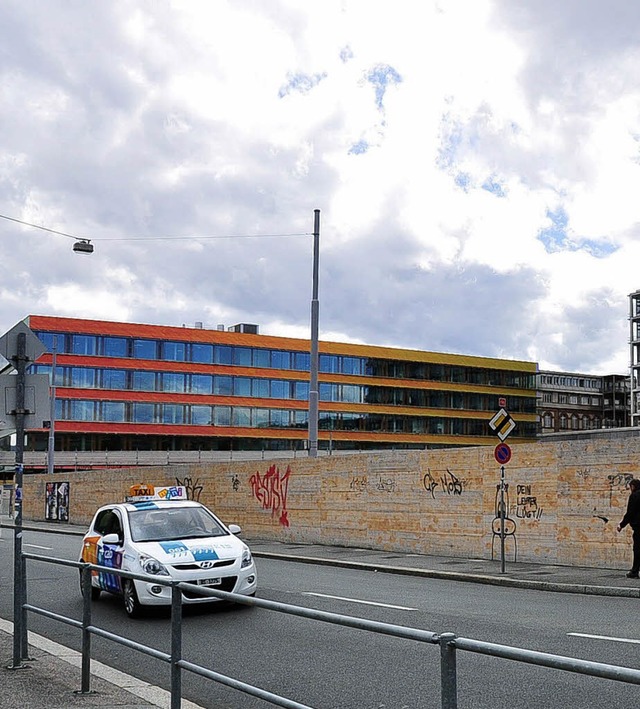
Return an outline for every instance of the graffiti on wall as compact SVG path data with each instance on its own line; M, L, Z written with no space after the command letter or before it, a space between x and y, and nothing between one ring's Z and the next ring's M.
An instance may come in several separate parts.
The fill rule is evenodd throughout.
M188 476L181 480L176 476L176 483L178 486L182 486L186 488L187 495L187 499L196 501L200 501L200 496L204 488L200 481L199 477L194 480Z
M233 490L236 492L238 491L241 485L240 480L237 474L235 474L231 476L231 482Z
M618 474L607 475L607 479L609 490L609 503L612 504L613 496L613 492L620 492L629 489L629 485L634 475L627 473L618 473Z
M543 509L537 502L537 497L532 495L532 486L527 484L518 484L516 487L517 496L515 510L516 517L520 519L531 519L538 520L542 517Z
M500 490L500 484L496 484L496 491L494 507L494 511L495 515L492 521L492 537L491 558L494 559L494 548L496 539L502 539L502 514L504 509L504 528L505 556L509 546L513 546L513 561L517 562L517 543L516 532L517 526L515 520L509 517L509 484L505 482L504 489L504 507L503 509ZM510 540L511 544L507 544Z
M396 487L396 483L393 479L389 478L384 480L381 476L376 484L376 489L383 492L391 493L395 491Z
M280 524L285 527L289 527L287 504L288 487L291 471L290 465L282 476L278 467L275 464L270 466L263 477L258 471L251 476L250 481L252 493L255 498L263 509L271 511L272 518L277 516Z
M60 521L69 522L69 482L49 482L46 486L45 521Z
M447 468L437 481L429 468L423 478L423 486L426 491L431 494L433 500L435 498L435 493L439 487L442 494L458 496L462 495L466 484L465 481L461 480Z
M368 478L365 474L361 476L354 476L351 481L349 489L357 493L362 493L367 489L368 485Z

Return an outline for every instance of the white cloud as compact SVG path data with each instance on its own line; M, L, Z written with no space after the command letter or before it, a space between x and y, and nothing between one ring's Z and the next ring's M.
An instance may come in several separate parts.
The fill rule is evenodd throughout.
M442 2L331 0L319 3L262 0L249 4L197 1L139 5L134 2L76 4L10 0L2 8L0 82L0 213L94 240L95 254L82 260L71 252L71 240L0 220L0 329L6 330L29 312L174 324L256 322L264 333L308 337L313 209L321 208L320 325L322 338L540 360L541 365L576 371L623 371L627 368L626 295L637 288L640 210L635 194L640 168L640 10L627 1L488 0ZM304 233L288 238L143 241L147 238Z

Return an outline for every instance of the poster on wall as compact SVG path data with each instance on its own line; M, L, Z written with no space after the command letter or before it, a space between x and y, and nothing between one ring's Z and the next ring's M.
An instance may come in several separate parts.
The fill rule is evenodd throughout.
M50 521L56 521L69 522L69 482L46 482L45 520Z

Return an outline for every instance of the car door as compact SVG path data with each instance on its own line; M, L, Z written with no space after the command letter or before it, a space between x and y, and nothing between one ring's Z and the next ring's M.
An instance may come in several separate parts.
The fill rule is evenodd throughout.
M124 528L121 511L116 508L107 508L99 513L94 524L94 530L97 534L95 538L95 564L116 569L122 568L122 564L124 549ZM100 570L97 574L97 584L101 589L113 593L122 593L122 579L119 575ZM107 536L113 539L114 534L118 537L116 542L104 541Z

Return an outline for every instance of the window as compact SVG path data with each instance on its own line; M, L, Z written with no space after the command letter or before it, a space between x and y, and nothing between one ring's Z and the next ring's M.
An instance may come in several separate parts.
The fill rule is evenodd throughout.
M133 371L133 389L143 391L155 391L156 387L156 372L138 371Z
M232 407L232 425L239 427L251 427L251 409L247 407Z
M288 427L290 419L289 411L285 410L271 410L271 427Z
M126 383L126 372L123 370L115 370L107 369L102 371L102 388L109 389L123 390L127 388Z
M217 426L227 426L227 427L231 425L231 407L227 406L214 406L214 424Z
M245 366L249 367L252 366L252 350L248 348L236 347L234 350L234 364L240 366Z
M271 365L271 354L270 350L258 349L253 350L253 367L260 367L269 368Z
M362 361L360 358L350 357L342 357L342 372L345 374L349 374L358 375L362 374Z
M105 401L100 403L100 418L102 421L115 422L125 422L125 406L124 402L115 402Z
M94 419L95 401L72 400L70 402L70 419L78 421L93 421Z
M342 385L342 401L346 402L355 403L361 403L362 400L361 395L361 389L359 386L351 385Z
M214 354L214 362L217 364L231 365L232 361L233 349L229 346L225 346L219 345L215 347Z
M310 371L310 353L303 353L297 352L293 354L293 369L301 371Z
M271 367L275 369L291 369L291 353L286 351L272 350L271 355Z
M79 355L97 355L97 339L95 336L85 335L72 335L72 353Z
M332 355L320 355L319 360L319 370L322 372L326 372L335 373L339 372L339 357Z
M114 357L128 357L128 350L127 346L128 342L126 338L105 336L103 339L103 352L105 356Z
M255 427L264 428L269 428L269 413L270 413L268 409L253 409L253 419Z
M210 425L212 421L211 407L202 405L191 405L191 423L194 425Z
M214 376L214 394L226 396L231 396L233 393L233 382L232 377L228 376Z
M213 378L211 375L203 375L193 374L191 377L191 390L193 393L204 394L212 394Z
M157 344L155 340L134 339L133 344L133 357L139 359L157 359Z
M195 343L191 345L192 362L201 363L211 363L213 360L213 346L208 344L199 344Z
M178 393L184 392L185 388L185 375L180 373L172 373L166 372L162 374L163 384L162 391Z
M309 400L309 382L294 382L294 398L298 400Z
M79 388L91 388L95 387L96 377L96 370L91 368L71 367L71 386Z
M162 408L162 422L166 424L180 424L184 423L184 406L175 404L164 404Z
M251 379L243 377L234 377L234 396L251 397Z
M270 389L269 388L270 380L262 379L252 379L252 396L258 398L268 398Z
M155 418L154 405L149 403L133 403L132 421L136 423L155 423Z
M36 335L45 346L49 352L53 352L55 348L59 352L64 352L64 347L65 339L64 335L60 335L55 333L45 332L36 332Z
M163 350L162 359L170 361L185 361L186 355L186 344L183 342L176 342L168 341L162 343L162 352Z
M290 387L288 381L278 380L271 380L271 398L287 399L290 398Z

